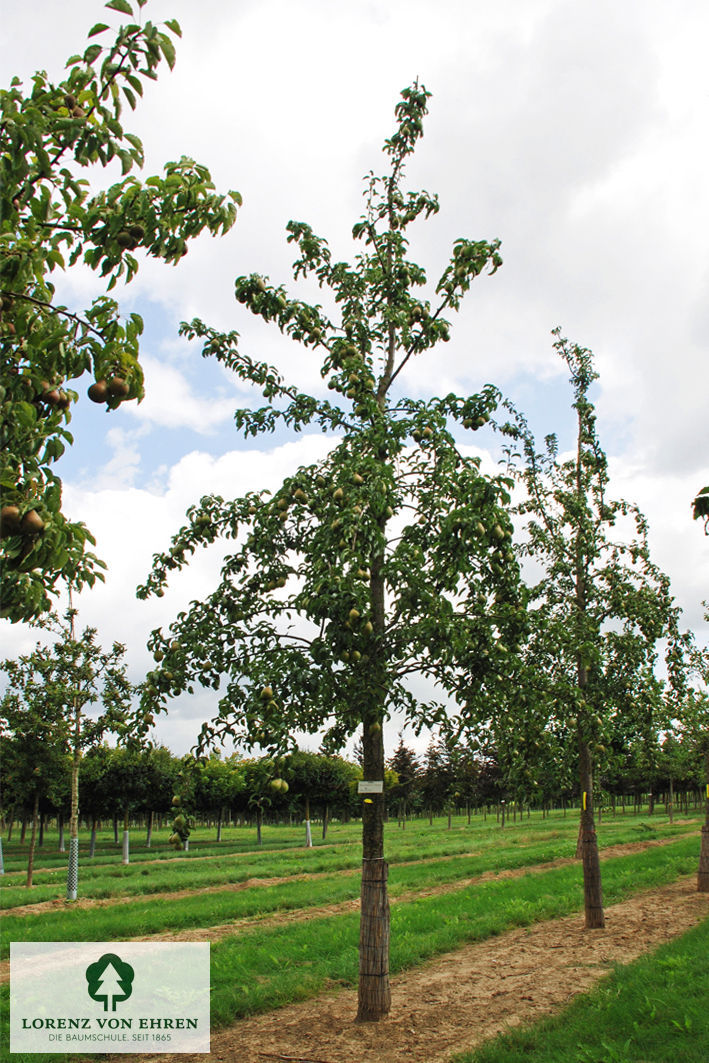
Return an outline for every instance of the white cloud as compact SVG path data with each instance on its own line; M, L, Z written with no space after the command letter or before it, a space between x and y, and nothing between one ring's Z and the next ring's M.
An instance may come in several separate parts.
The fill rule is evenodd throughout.
M202 435L213 435L222 424L232 417L235 406L235 388L229 396L213 398L200 395L182 372L174 366L168 365L153 356L144 356L141 361L144 370L146 398L139 404L135 403L126 404L127 411L140 421L155 426L169 428L188 428Z

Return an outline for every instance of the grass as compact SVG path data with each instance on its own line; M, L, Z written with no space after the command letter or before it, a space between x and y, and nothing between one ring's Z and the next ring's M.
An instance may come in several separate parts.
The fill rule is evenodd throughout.
M215 1026L227 1024L237 1018L320 993L327 983L356 984L358 965L358 914L320 919L226 938L212 946L212 1020ZM392 907L390 969L393 974L469 942L483 939L516 927L582 910L583 898L579 867L572 866L474 885L464 889L400 904ZM651 850L607 862L602 869L606 902L611 904L633 893L666 883L696 868L696 846L685 841L664 850Z
M250 930L221 940L212 946L212 1021L215 1028L232 1022L237 1018L315 995L330 984L355 985L358 965L358 914L354 913ZM583 902L580 867L576 863L559 868L530 872L518 878L486 881L434 896L403 901L392 908L392 974L473 940L479 940L515 927L581 910ZM156 903L151 899L103 908L62 910L37 917L5 917L5 940L120 940L142 932L152 918L162 917L162 925L177 929L173 920L196 919L192 925L210 925L220 892ZM696 869L697 840L681 837L673 843L603 862L605 902L611 903L640 890L658 886ZM471 873L471 859L392 867L392 892L423 888L424 874ZM490 858L499 869L511 860L529 861L536 846L524 847L527 836L495 833L489 836ZM305 907L314 904L316 879L304 882L242 891L263 905L276 898L275 889L281 890L281 903L292 904L294 889L302 887ZM329 900L335 881L349 890L358 883L358 876L342 876L320 881ZM547 826L546 846L562 841L554 827ZM2 1009L7 1010L7 990L4 986ZM46 1059L58 1063L62 1057L52 1053ZM497 847L504 836L507 849Z
M353 873L292 880L271 886L257 885L236 891L214 889L173 898L162 898L157 906L145 897L119 904L86 909L70 905L35 916L13 916L11 911L4 916L4 941L0 946L0 957L7 957L10 941L53 940L115 940L188 928L214 926L234 920L260 917L279 912L347 901L359 897L360 873ZM524 847L511 844L506 848L493 846L479 854L421 863L393 865L390 874L390 894L392 898L440 885L454 886L459 880L474 877L488 870L518 869L550 861L561 855L568 855L568 841L548 841ZM676 854L694 854L697 840L690 838L673 842L665 848Z
M125 866L120 863L98 864L80 859L79 890L81 899L134 896L239 883L253 877L282 877L359 869L361 861L360 824L339 828L338 841L328 848L251 851L217 849L218 856L202 860L191 852L177 857L171 849L168 863L145 863L155 858L152 849ZM467 871L456 871L453 877L476 874L494 867L514 867L573 855L578 822L570 818L566 821L561 818L531 821L500 830L493 819L486 824L478 818L470 827L461 819L454 822L454 830L449 831L441 824L431 828L418 820L407 832L390 829L387 835L387 856L393 867L415 860L475 855L481 859ZM23 887L24 872L5 874L1 901L4 909L64 897L65 867L50 871L37 871L31 892ZM675 836L697 828L697 820L672 825L658 816L651 828L622 817L604 827L600 835L601 846ZM508 855L523 852L525 857Z
M705 920L680 938L625 966L620 966L589 993L579 996L561 1013L523 1029L519 1029L488 1042L475 1051L456 1057L456 1063L679 1063L708 1063L709 1049L709 920Z

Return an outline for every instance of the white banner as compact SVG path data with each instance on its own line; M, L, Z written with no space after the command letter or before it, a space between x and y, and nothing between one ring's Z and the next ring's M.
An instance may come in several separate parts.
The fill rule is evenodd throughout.
M11 943L10 972L10 1051L17 1052L109 1053L210 1052L210 943L120 942Z

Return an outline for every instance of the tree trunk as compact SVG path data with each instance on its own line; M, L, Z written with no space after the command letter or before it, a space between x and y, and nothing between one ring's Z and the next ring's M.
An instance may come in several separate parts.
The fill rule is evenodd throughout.
M147 827L146 836L146 848L151 848L152 834L154 818L154 811L151 809L148 813Z
M124 817L122 843L122 863L125 865L129 864L130 860L130 845L129 822L129 812L125 810Z
M329 806L325 804L323 813L322 832L322 839L325 840L327 835L329 812Z
M257 834L257 842L258 846L262 846L262 812L261 808L257 808L256 814Z
M365 781L382 782L382 792L368 794L364 799L362 808L363 838L359 960L358 1021L378 1021L389 1013L391 1005L389 970L390 913L387 888L388 866L384 858L383 824L385 799L383 789L385 765L382 725L384 695L386 680L379 667L375 650L368 666L368 679L378 679L379 695L363 706L363 773ZM371 558L370 597L375 641L382 639L385 631L384 582L381 572L382 558L377 554Z
M581 740L579 749L580 759L581 809L580 816L580 842L583 871L585 915L585 925L587 929L599 929L605 926L602 892L600 862L593 812L593 785L591 756L588 744Z
M670 775L669 784L669 791L668 810L669 820L670 824L673 824L674 814L674 794L673 779Z
M216 842L220 843L222 839L222 828L223 812L223 808L221 805L218 812L217 829Z
M58 815L58 828L59 834L58 851L62 853L66 851L64 835L64 817L61 811Z
M90 850L89 854L90 858L93 858L95 854L96 841L97 829L97 821L95 816L92 821L92 825L90 841Z
M34 856L38 822L39 796L38 792L35 792L32 819L32 825L29 849L26 884L26 888L30 888L32 884Z
M78 893L78 864L79 844L78 840L79 794L79 776L81 756L80 740L81 736L81 709L76 692L73 699L74 715L74 730L72 756L71 791L70 835L69 855L67 873L66 900L76 900ZM73 617L72 619L72 638L73 636Z
M709 892L709 749L705 757L706 789L706 803L705 822L702 828L701 837L700 859L699 864L697 884L697 890L701 892Z

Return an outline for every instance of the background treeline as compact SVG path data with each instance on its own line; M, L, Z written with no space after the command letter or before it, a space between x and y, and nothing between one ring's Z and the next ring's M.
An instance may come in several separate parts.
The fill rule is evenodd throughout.
M302 751L278 759L211 756L200 761L190 757L178 758L163 746L130 749L102 744L88 751L82 759L81 824L86 831L113 822L117 841L119 825L144 825L148 832L172 818L175 794L196 824L213 824L219 839L223 824L318 820L326 831L329 819L344 821L360 817L363 799L356 787L363 774L356 750L354 759ZM387 811L390 817L449 814L469 810L511 808L551 808L575 804L579 787L562 757L550 761L540 756L526 776L505 770L505 758L493 747L478 753L464 748L451 750L434 738L420 757L401 739L387 766L385 778ZM651 748L646 744L607 752L605 769L600 772L599 807L614 808L642 802L652 812L655 803L681 810L701 800L702 750L668 737ZM35 793L23 775L12 772L13 750L9 739L1 739L4 768L2 815L9 841L17 830L22 839L32 817ZM40 845L45 822L56 819L60 828L68 820L71 800L71 757L56 757L53 772L40 803Z

